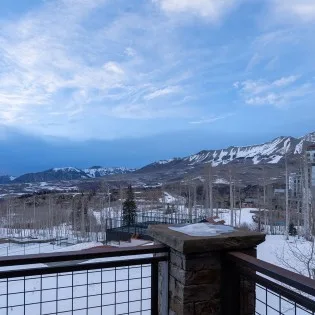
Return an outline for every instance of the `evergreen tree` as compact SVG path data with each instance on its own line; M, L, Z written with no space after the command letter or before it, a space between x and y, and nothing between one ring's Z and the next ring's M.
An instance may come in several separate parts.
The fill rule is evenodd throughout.
M167 208L165 212L165 214L171 214L172 213L170 207L170 206L171 205L167 204Z
M288 231L290 236L296 236L297 234L297 229L295 228L293 223L290 223L289 226L289 231Z
M123 224L129 226L135 223L136 215L137 215L136 212L137 207L134 199L134 195L133 190L131 185L129 185L127 191L127 197L125 201L123 203Z

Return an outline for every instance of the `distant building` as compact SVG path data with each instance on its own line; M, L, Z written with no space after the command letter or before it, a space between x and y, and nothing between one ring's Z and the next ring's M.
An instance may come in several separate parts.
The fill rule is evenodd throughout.
M315 145L312 145L307 148L306 153L308 166L309 182L310 187L315 188Z
M242 207L247 208L254 208L257 204L258 206L258 199L256 198L245 198L244 202L242 203Z
M306 168L302 169L304 174L300 171L300 172L291 173L289 176L289 188L291 195L291 197L298 198L302 196L303 192L303 188L305 185L305 181L304 172L308 172L308 177L307 186L309 190L311 189L315 189L315 145L312 145L306 148L306 164L307 162Z
M299 173L291 173L289 176L289 189L291 196L291 197L296 198L301 197L302 193L302 185L303 181L302 180L302 176L301 172L297 172Z

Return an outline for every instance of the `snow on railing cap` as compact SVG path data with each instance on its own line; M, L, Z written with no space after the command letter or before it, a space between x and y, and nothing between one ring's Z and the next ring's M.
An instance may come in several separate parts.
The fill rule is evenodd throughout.
M236 230L232 227L223 225L216 225L208 223L197 223L195 224L189 224L182 226L173 227L169 227L169 229L185 234L191 236L216 236L221 234L230 233Z

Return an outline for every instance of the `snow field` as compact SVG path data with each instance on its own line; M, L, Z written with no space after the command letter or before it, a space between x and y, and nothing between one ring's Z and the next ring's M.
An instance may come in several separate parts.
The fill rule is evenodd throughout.
M244 208L242 209L234 209L233 211L235 224L233 225L240 226L243 224L247 224L250 228L255 226L255 224L253 220L254 213L251 212L256 210L258 209L250 208ZM231 225L231 214L230 209L219 209L219 215L218 215L220 219L225 221L225 225ZM214 213L216 213L216 210L214 210Z

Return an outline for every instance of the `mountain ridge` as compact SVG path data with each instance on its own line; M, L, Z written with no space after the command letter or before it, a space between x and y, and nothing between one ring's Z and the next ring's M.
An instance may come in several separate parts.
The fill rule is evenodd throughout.
M298 160L306 146L315 143L315 131L302 137L297 138L289 136L281 136L265 143L245 146L230 146L224 149L202 150L195 154L189 155L185 157L178 157L156 161L146 165L139 169L129 169L125 167L111 167L93 166L89 168L82 169L73 167L53 168L40 172L24 174L15 178L7 175L0 177L0 184L15 183L26 183L52 181L94 179L106 176L114 175L135 174L137 175L157 173L161 177L171 173L173 177L180 174L182 175L191 171L200 169L203 165L210 164L214 167L223 167L229 164L239 166L258 166L261 164L275 166L284 164L284 156L287 155L288 160L294 163Z
M166 167L170 165L178 164L180 162L187 162L186 164L190 166L198 164L210 163L215 167L220 165L224 165L238 161L244 160L255 165L262 163L271 164L278 164L284 157L287 150L287 155L300 155L305 147L309 144L315 143L315 132L299 138L288 136L281 136L265 143L246 146L229 146L228 148L222 149L202 150L195 154L180 158L172 158L174 159L156 161L139 169L140 172L149 168L160 166L161 167Z
M110 167L92 166L92 167L84 169L73 167L69 167L53 168L39 172L30 173L22 174L21 176L15 177L6 175L0 176L0 184L19 183L27 183L56 181L69 180L91 179L101 177L108 175L126 174L135 171L135 169L129 169L125 167Z

